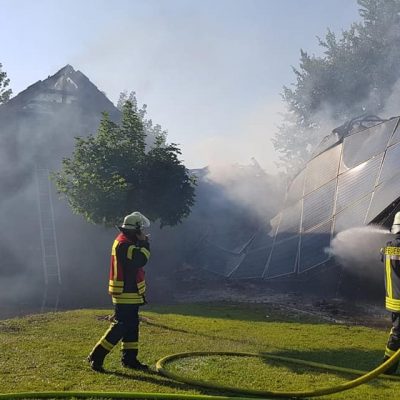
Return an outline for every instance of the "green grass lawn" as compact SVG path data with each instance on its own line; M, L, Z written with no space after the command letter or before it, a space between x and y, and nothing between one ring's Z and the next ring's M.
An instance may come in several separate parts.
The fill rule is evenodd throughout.
M143 307L141 315L146 319L141 324L140 359L153 367L157 360L169 354L191 351L211 351L273 352L278 355L292 357L350 368L368 370L372 369L381 361L390 325L386 331L358 326L354 327L323 322L308 317L292 315L270 309L266 306L221 304L217 305L190 305L156 307ZM77 310L64 312L36 315L0 321L0 393L35 391L122 391L200 394L223 394L215 391L193 387L153 374L128 370L120 365L119 352L117 348L106 358L105 367L109 373L102 374L91 371L85 359L91 349L107 328L109 323L99 317L111 314L112 310ZM170 370L188 376L232 386L264 390L303 390L334 385L355 377L286 363L271 362L261 358L222 357L214 356L203 358L195 357L174 362L169 366ZM398 398L400 391L400 382L377 379L347 392L321 397L336 399L381 399Z

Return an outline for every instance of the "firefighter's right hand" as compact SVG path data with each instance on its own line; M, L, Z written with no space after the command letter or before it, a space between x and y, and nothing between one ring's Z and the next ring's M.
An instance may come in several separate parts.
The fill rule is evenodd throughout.
M141 231L138 233L136 233L136 236L139 241L144 241L148 240L148 237Z

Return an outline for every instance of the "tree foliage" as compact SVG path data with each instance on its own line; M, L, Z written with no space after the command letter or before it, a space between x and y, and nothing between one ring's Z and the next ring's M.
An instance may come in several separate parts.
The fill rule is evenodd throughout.
M160 129L151 146L146 145L145 113L139 113L135 103L126 100L122 107L122 119L120 124L113 123L105 112L96 135L90 135L86 138L76 138L75 149L71 158L64 158L61 171L53 175L59 193L65 196L73 211L84 216L88 222L110 226L120 223L124 216L135 210L140 210L153 221L159 220L161 225L176 225L189 215L194 201L194 180L179 159L180 151L176 144L167 144L165 140L165 132Z
M295 170L307 160L316 144L329 132L321 132L325 122L328 118L338 125L354 117L364 113L379 114L384 111L387 100L392 93L400 77L400 0L357 0L361 21L353 24L338 37L329 29L324 39L317 39L324 51L322 56L318 57L301 50L299 67L293 69L296 79L292 87L284 87L282 95L288 111L274 139L274 147L282 153L282 164L289 171Z
M158 124L153 125L152 119L146 119L147 109L147 105L143 104L141 108L138 107L138 103L137 101L136 94L133 90L129 93L126 91L121 92L118 100L117 107L122 113L124 105L128 100L132 104L132 108L139 116L142 122L145 133L146 134L147 142L157 137L164 137L164 143L165 145L167 135L167 131L162 129L162 127Z
M2 65L0 62L0 104L4 103L8 101L12 93L12 90L7 88L9 85L10 80L7 78L7 74L2 69Z

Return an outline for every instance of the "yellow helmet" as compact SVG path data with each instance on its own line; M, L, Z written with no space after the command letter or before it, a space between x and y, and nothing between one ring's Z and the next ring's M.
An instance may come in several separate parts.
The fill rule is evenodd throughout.
M397 234L400 233L400 212L397 212L395 215L391 231L393 234Z
M125 217L122 225L120 228L124 229L137 230L141 230L150 226L150 223L149 219L139 212L137 211L136 211L126 216Z

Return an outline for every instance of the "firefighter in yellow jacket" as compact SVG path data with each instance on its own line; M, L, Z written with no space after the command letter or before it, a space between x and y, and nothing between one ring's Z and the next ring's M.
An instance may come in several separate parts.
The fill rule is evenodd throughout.
M385 305L387 310L391 312L392 326L387 344L383 361L385 361L391 357L400 347L400 211L395 216L393 223L391 232L395 234L395 238L387 243L385 247L381 250L382 258L385 268L385 286L386 292ZM393 374L396 372L399 363L397 362L387 369L385 374Z
M129 368L147 371L148 367L137 360L139 337L139 318L138 313L139 307L145 303L145 293L146 287L143 268L150 257L150 250L148 237L143 233L143 229L150 226L149 220L137 210L124 218L123 224L119 228L120 232L115 239L112 247L109 282L109 290L115 310L114 319L109 328L95 346L88 357L91 368L96 371L104 372L103 365L105 356L121 341L122 359L122 365Z

